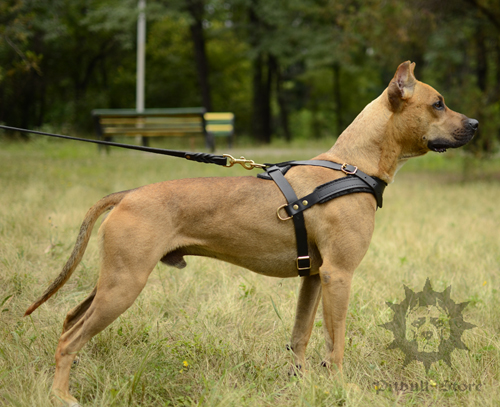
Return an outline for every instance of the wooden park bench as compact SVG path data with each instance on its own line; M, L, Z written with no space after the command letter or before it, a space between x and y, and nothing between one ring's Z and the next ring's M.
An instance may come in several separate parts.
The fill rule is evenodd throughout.
M169 109L146 109L140 113L133 109L93 109L92 114L98 139L110 140L114 136L142 136L143 144L148 145L148 137L166 136L189 137L204 136L206 147L213 151L215 150L215 137L227 137L230 146L234 132L234 113L207 113L204 108L171 108Z

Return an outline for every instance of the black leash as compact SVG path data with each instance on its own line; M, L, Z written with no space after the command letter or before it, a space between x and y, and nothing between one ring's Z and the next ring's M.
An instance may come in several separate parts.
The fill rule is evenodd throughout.
M315 204L320 204L341 196L354 193L370 193L374 195L378 207L382 208L382 195L387 184L378 178L365 174L356 167L345 163L340 164L324 160L291 161L275 164L257 164L252 160L248 160L243 157L237 159L228 154L218 155L203 153L196 153L117 143L107 141L87 139L68 136L0 125L4 129L92 143L141 151L183 158L193 161L218 165L231 168L234 164L239 164L248 170L255 168L265 169L265 173L258 174L258 178L273 180L286 198L287 203L277 208L277 215L280 220L284 221L292 219L294 224L297 247L296 267L300 276L309 276L311 267L311 260L309 256L307 234L303 212ZM291 167L300 165L319 166L343 172L346 176L323 184L316 188L313 192L302 198L298 199L293 188L284 176ZM283 208L289 217L282 217L280 212Z
M197 153L172 150L124 144L101 140L97 140L81 138L57 134L0 125L0 128L8 130L41 135L78 141L80 141L109 146L124 148L146 152L188 159L188 160L193 161L210 164L214 164L226 167L231 167L236 164L240 164L246 169L250 170L254 168L264 168L268 165L258 164L251 160L246 160L243 156L239 159L235 158L228 154L220 155L196 152Z

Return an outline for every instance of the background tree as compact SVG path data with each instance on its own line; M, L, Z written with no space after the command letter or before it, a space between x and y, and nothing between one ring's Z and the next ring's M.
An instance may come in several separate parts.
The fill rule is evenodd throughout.
M481 129L470 148L477 156L497 151L500 128L500 4L487 0L458 0L454 2L431 0L344 1L320 0L149 0L147 4L146 107L177 107L204 106L209 110L235 112L237 134L265 144L273 139L314 138L337 136L367 103L379 95L391 79L397 65L407 59L417 62L417 77L440 89L451 107L481 121ZM135 49L137 0L5 0L0 5L0 121L14 126L67 128L83 132L92 131L90 111L94 108L130 108L135 106Z

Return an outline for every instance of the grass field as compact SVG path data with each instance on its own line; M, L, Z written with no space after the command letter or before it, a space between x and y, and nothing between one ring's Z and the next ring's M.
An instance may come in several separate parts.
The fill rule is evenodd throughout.
M434 154L410 161L386 190L383 209L377 212L375 233L368 253L355 274L348 315L344 366L346 380L360 389L342 389L320 365L324 347L321 309L318 313L307 353L307 372L300 380L286 375L292 359L286 350L294 318L299 279L283 280L263 277L228 264L201 258L188 258L188 267L181 271L158 264L148 284L134 305L81 351L79 364L72 369L71 390L84 406L413 406L500 406L500 272L500 163L494 160L480 164L466 160L456 151L443 155ZM83 261L68 283L29 318L21 318L26 308L59 273L71 251L83 216L92 204L109 193L163 180L200 176L250 175L241 168L228 169L142 153L115 150L108 156L98 154L95 146L42 139L29 143L1 143L0 152L0 406L49 406L48 395L54 370L54 352L66 312L87 296L98 278L96 239L92 239ZM451 298L457 303L471 301L463 311L464 320L477 326L460 337L470 350L453 350L450 367L442 361L433 364L427 373L419 361L403 367L404 355L400 349L388 350L394 334L378 325L391 321L394 313L385 302L401 303L405 298L404 284L416 292L422 290L427 278L439 293L451 285ZM227 152L266 162L310 158L329 147L319 142L313 145L277 146L263 149L242 147Z

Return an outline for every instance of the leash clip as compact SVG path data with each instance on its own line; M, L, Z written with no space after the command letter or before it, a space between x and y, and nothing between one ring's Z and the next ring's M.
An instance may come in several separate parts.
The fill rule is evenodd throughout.
M248 170L251 170L255 168L265 168L266 166L267 165L255 163L253 160L249 160L245 159L246 158L242 156L238 159L228 154L223 154L223 157L227 158L227 162L226 167L231 167L236 164L239 164Z
M343 163L341 167L341 171L345 173L347 175L353 175L357 172L358 168L358 167L350 165L346 163ZM347 168L347 166L354 168L352 171L349 171Z

